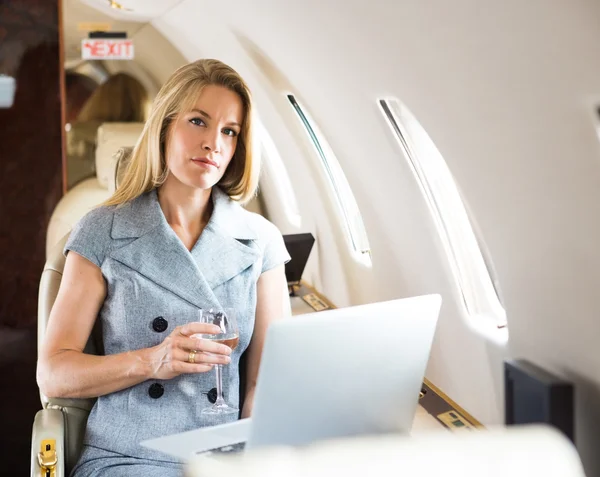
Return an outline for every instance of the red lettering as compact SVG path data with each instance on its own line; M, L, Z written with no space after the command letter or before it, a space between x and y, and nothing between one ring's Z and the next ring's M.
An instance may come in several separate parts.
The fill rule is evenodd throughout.
M110 56L114 56L112 55L118 56L119 54L119 43L108 43L107 46L108 46L108 50L107 55Z
M107 46L109 46L105 43L97 43L96 48L97 48L96 53L97 56L106 56L107 52Z
M95 40L93 41L86 41L82 43L82 48L89 52L89 57L102 58L129 58L133 57L133 41L117 41Z

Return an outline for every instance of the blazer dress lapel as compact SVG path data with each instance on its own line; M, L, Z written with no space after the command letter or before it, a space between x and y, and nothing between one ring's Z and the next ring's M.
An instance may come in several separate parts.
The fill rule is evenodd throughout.
M109 256L127 266L154 283L199 308L217 308L221 306L213 291L217 287L244 271L260 258L260 252L239 241L256 239L256 233L249 227L242 208L218 188L214 186L212 196L214 206L211 218L191 252L189 252L167 222L158 202L156 190L147 193L115 211L114 220L111 234L113 239L131 239L128 243L112 251Z
M193 249L192 254L211 291L246 270L260 258L260 251L244 243L257 239L257 233L249 226L246 216L247 212L237 203L233 201L222 191L218 187L214 187L212 194L214 209L210 220Z

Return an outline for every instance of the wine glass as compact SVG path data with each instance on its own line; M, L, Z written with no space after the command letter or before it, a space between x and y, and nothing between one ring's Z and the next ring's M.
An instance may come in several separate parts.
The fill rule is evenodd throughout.
M200 339L211 340L229 346L233 351L238 346L239 340L239 332L234 310L230 308L223 308L222 311L210 309L208 310L199 310L199 322L216 325L221 329L221 333L215 334L201 334L195 335ZM215 364L217 387L217 398L215 403L210 407L204 408L200 414L219 415L236 413L240 410L228 405L225 401L223 396L222 373L222 364Z

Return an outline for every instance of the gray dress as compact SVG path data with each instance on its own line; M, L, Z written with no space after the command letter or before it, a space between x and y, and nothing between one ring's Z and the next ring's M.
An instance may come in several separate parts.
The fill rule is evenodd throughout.
M99 312L105 354L114 354L158 345L176 327L197 319L197 309L235 308L240 331L239 345L231 356L231 363L223 368L224 396L229 403L239 406L239 359L248 346L253 332L256 304L256 285L260 274L290 260L279 230L262 216L246 211L218 188L214 186L212 196L214 207L212 217L190 253L167 223L158 201L156 189L120 207L100 207L88 213L74 228L65 247L65 254L72 250L99 266L107 285L107 296ZM72 474L77 477L92 476L169 476L182 475L181 465L168 455L138 445L143 440L236 420L237 414L219 418L200 415L202 408L212 405L207 395L215 386L215 372L181 376L168 380L149 380L123 390L99 397L89 416L82 454Z

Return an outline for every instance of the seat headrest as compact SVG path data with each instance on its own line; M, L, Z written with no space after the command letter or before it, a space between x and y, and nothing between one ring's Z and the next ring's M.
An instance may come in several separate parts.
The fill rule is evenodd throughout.
M113 158L114 162L114 166L111 179L109 183L109 190L110 194L113 194L120 184L122 180L125 171L129 163L133 149L132 147L122 147L114 154Z
M101 186L108 189L114 187L115 168L117 159L114 154L122 147L133 147L138 140L144 127L144 123L104 123L98 128L97 137L96 160L96 172L98 180Z

